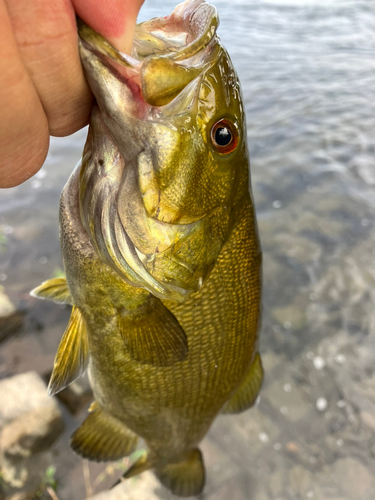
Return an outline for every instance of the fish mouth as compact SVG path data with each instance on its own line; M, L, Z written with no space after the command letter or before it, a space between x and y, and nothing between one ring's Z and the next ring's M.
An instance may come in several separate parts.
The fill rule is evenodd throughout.
M216 8L204 0L187 0L177 6L169 16L151 19L136 26L131 55L124 54L116 49L100 35L85 24L78 17L77 22L82 61L85 67L85 59L83 52L87 50L101 59L107 67L111 67L118 73L118 77L123 78L129 83L130 79L134 98L134 93L140 92L143 102L151 106L164 106L169 103L216 58L217 53L214 41L219 20Z
M156 18L136 26L132 55L124 54L112 47L104 38L78 19L79 46L81 58L89 84L96 98L97 104L93 111L80 174L80 210L82 222L99 257L132 285L143 287L159 298L182 301L192 292L201 288L212 267L214 258L210 256L207 265L197 265L180 257L182 247L186 252L189 238L203 241L209 215L179 223L173 219L165 221L147 212L139 188L136 174L149 138L149 120L161 114L176 102L175 98L191 87L203 72L216 61L218 54L216 31L219 23L216 8L202 0L189 0L176 7L172 14L164 18ZM203 252L210 253L205 247Z

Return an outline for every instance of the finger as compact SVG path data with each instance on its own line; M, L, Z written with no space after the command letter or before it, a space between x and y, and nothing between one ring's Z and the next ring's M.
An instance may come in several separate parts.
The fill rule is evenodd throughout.
M133 39L137 16L144 0L108 0L104 2L101 0L71 0L79 17L87 24L103 36L119 50L126 53L130 53Z
M27 71L23 64L12 32L12 28L4 2L0 0L0 104L1 116L0 139L1 160L0 165L0 187L11 187L24 181L36 173L43 163L48 151L49 141L48 124L43 108Z
M63 136L68 135L78 130L88 123L92 101L92 97L83 74L78 52L78 41L74 10L69 0L12 0L6 0L10 18L22 57L42 103L48 120L50 135Z

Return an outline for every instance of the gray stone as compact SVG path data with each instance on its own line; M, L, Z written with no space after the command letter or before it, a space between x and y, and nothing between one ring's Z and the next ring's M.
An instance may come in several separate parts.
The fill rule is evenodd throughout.
M0 438L0 449L4 458L4 462L17 462L18 460L49 449L63 431L64 427L60 412L57 406L49 406L36 409L26 413L3 428Z
M6 294L3 286L0 286L0 340L2 340L15 331L21 326L23 322L24 314L22 311L18 311L14 305Z
M308 413L311 408L307 399L301 391L289 377L285 376L284 377L271 383L266 389L261 392L261 397L269 400L269 401L276 410L281 412L284 416L293 422L297 421L304 417Z
M41 377L35 372L28 372L0 381L0 388L1 401L0 412L0 429L5 425L10 422L33 410L44 408L57 408L57 403L55 399L48 396L46 385Z
M0 446L0 456L2 480L0 487L8 494L17 493L23 493L28 494L36 491L42 483L47 467L51 464L52 455L49 450L64 429L64 425L56 399L48 397L45 384L39 375L34 372L30 372L1 381L0 392L2 398Z
M351 500L373 500L375 493L375 481L373 476L367 468L358 461L352 458L345 458L337 461L332 468L332 475L335 479L336 484L340 487L341 493Z
M146 472L131 480L125 481L111 490L102 492L90 498L90 500L159 500L161 498L157 492L161 487L159 482L152 472ZM163 488L163 500L175 499L175 497Z

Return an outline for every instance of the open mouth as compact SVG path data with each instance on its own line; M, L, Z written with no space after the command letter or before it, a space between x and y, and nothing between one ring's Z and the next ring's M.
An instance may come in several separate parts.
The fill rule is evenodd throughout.
M163 18L155 18L140 24L136 28L131 56L118 51L107 42L103 37L87 26L78 19L78 29L80 40L87 50L91 51L128 80L132 79L132 83L140 89L144 102L152 106L164 106L170 102L213 61L216 55L217 46L214 42L216 32L219 22L216 8L202 0L188 0L183 3L179 4L171 14Z

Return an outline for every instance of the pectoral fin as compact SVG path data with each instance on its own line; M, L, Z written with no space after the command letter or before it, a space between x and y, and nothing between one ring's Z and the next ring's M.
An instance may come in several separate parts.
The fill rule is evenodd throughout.
M140 362L157 366L169 366L186 358L188 354L188 343L186 335L184 331L173 314L168 310L158 298L151 296L145 305L139 307L134 313L128 313L125 315L119 315L119 329L127 349L132 359Z
M119 420L105 411L98 405L88 416L78 429L73 433L70 443L74 451L81 456L96 461L113 461L129 455L135 448L137 443L138 437Z
M60 391L84 373L87 367L89 356L88 339L87 335L86 324L81 312L77 307L73 306L71 316L67 327L60 342L55 359L54 366L48 388L48 394L53 395Z
M72 298L69 290L67 285L66 278L59 277L61 278L55 278L44 282L39 286L34 289L29 294L40 299L50 300L57 303L64 304L72 304Z
M244 379L235 393L223 408L222 413L227 414L233 414L243 412L252 406L255 402L261 387L263 376L263 372L260 355L257 353L253 362L250 367L248 372Z

